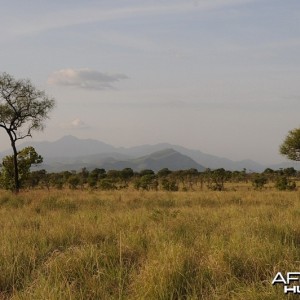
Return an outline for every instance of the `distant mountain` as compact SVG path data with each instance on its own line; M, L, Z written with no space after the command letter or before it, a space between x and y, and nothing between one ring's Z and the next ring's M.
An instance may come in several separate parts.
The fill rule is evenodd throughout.
M125 161L131 158L127 155L112 152L110 153L104 153L75 157L52 157L48 158L48 157L44 158L43 164L39 166L39 169L45 169L50 172L58 172L68 170L79 170L83 168L86 168L90 170L97 168L103 168L103 165L118 161Z
M21 149L28 146L33 146L39 154L46 158L63 157L74 157L90 155L103 153L116 152L116 148L103 142L91 139L79 139L73 136L69 135L63 137L57 141L51 142L46 141L42 142L36 142L28 141L17 147Z
M44 162L42 167L50 171L78 170L84 167L91 169L97 167L101 167L107 169L120 169L128 167L138 170L149 168L154 170L158 170L167 167L173 170L178 169L196 168L200 170L204 168L209 168L214 169L219 168L223 168L227 170L241 170L245 168L248 171L255 171L260 172L268 167L274 169L293 167L300 170L300 164L293 162L287 162L275 165L263 165L251 160L233 161L229 159L204 153L198 150L192 150L181 146L164 143L153 145L144 145L127 148L121 147L116 147L97 140L89 139L79 139L73 136L69 135L53 142L46 141L42 142L35 142L29 141L17 146L19 150L29 145L34 147L39 154L43 156ZM11 153L11 149L0 153L0 158Z
M130 167L136 171L140 171L144 169L151 169L156 172L163 168L167 168L171 170L184 170L194 168L200 171L204 171L205 167L199 164L193 160L189 157L178 152L173 149L165 149L142 157L125 161L117 161L103 164L104 169L113 169L120 170L126 167Z
M300 163L295 162L291 161L284 162L277 164L272 164L264 165L249 159L248 160L234 161L227 158L221 157L216 156L204 153L199 150L192 150L181 146L165 143L160 143L155 145L143 145L125 149L121 148L121 152L133 155L140 156L149 154L155 151L159 151L167 148L171 148L178 152L187 156L191 158L199 164L211 169L223 168L232 171L237 170L241 171L241 170L245 169L249 172L261 172L268 168L276 170L282 168L294 167L295 169L300 170Z
M208 154L204 153L199 150L192 150L181 146L165 143L162 143L154 145L143 145L125 149L121 148L118 150L123 152L121 153L129 154L133 156L139 156L148 155L154 152L163 150L169 148L174 149L174 150L191 158L199 164L207 167L212 169L223 168L227 170L243 170L244 168L250 171L262 171L267 167L252 160L233 161L229 159Z
M163 168L167 168L171 170L182 170L194 168L202 172L205 168L190 158L172 149L166 149L161 151L156 152L149 155L133 159L120 154L107 156L103 155L95 155L83 157L71 158L66 158L66 160L57 160L55 161L47 159L38 169L46 169L47 171L58 172L66 170L79 170L85 167L90 170L97 168L103 168L107 170L121 170L125 168L131 168L135 171L140 171L144 169L150 169L156 172Z

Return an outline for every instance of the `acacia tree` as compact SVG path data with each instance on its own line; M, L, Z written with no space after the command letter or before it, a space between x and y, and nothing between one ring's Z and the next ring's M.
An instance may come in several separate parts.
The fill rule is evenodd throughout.
M280 149L280 154L281 154L287 157L288 159L296 161L300 161L300 128L295 128L289 132L283 143L281 144Z
M27 137L32 137L32 131L44 130L44 122L48 117L49 112L53 109L55 103L54 99L47 96L44 91L40 90L33 86L29 80L23 79L17 80L7 73L2 73L0 76L0 125L6 132L9 136L13 153L14 183L14 191L18 194L20 186L18 167L18 154L16 146L16 142Z

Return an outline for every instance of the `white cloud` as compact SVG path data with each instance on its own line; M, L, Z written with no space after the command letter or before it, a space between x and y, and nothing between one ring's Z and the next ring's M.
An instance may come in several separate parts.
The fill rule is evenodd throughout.
M60 127L63 129L72 129L70 130L75 129L73 130L78 129L86 129L90 128L86 123L79 118L76 118L71 121L67 123L64 123L60 124Z
M74 69L70 68L68 69L64 69L57 71L50 75L48 79L48 84L54 85L71 86L86 89L98 89L96 90L112 89L114 88L113 84L121 80L129 78L123 74L114 74L104 73L97 71L89 69Z

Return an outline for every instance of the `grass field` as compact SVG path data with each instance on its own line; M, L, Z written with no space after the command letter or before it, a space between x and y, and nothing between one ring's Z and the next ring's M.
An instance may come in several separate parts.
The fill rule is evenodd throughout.
M131 191L95 192L62 190L64 191L38 191L22 192L18 196L2 191L0 197L0 267L0 299L249 299L292 299L292 296L284 295L282 286L272 286L271 281L278 271L283 273L300 270L300 192L258 191L196 192L147 192Z

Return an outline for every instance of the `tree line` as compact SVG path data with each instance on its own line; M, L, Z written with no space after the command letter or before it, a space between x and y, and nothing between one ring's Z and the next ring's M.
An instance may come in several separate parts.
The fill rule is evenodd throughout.
M102 168L97 168L90 170L83 168L79 171L48 172L45 170L33 170L32 166L40 164L44 159L32 147L27 147L18 152L18 160L19 188L28 189L44 188L45 189L62 189L66 188L75 189L106 190L120 190L129 188L139 190L148 190L181 191L191 191L207 189L217 191L224 191L232 188L237 185L244 184L252 184L253 188L257 190L263 189L266 185L275 187L279 190L296 190L296 182L300 177L300 172L293 168L289 168L277 170L267 169L263 173L246 172L246 170L238 171L229 171L222 168L213 170L207 169L203 172L193 169L172 171L167 168L163 168L157 172L147 169L137 172L128 167L121 170L106 170ZM13 156L6 156L2 162L0 176L0 188L14 191L14 183L13 160Z

